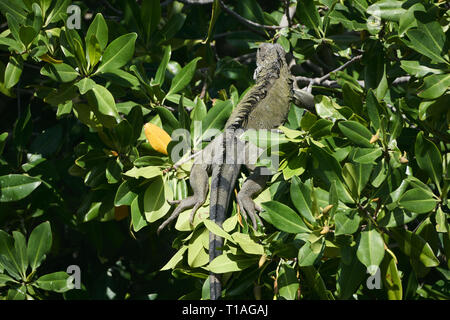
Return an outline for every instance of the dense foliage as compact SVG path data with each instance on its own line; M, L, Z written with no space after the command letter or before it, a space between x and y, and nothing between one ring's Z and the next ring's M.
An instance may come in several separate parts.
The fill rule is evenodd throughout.
M224 299L450 299L450 234L448 197L450 181L450 106L449 7L446 1L395 0L217 1L203 5L188 1L122 0L106 1L34 0L1 0L0 5L0 299L209 299L208 271L222 273ZM292 104L287 122L276 134L281 166L255 202L261 205L263 225L254 230L241 215L235 201L222 228L208 219L209 200L198 212L192 225L189 221L190 210L182 213L174 224L157 236L156 229L175 208L168 201L182 199L191 193L188 182L191 154L201 149L211 138L211 129L220 130L247 88L251 87L255 61L255 50L260 42L278 42L288 52L297 91L314 100ZM208 263L208 232L225 237L224 254ZM76 265L82 274L80 290L66 271ZM190 151L173 157L180 141L188 144Z

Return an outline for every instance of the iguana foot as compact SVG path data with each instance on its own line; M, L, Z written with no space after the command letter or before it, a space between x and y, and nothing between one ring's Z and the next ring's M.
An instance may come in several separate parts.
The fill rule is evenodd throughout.
M262 225L263 225L262 221L259 216L258 213L262 211L262 208L254 202L252 198L247 195L240 192L237 197L237 201L240 208L240 210L242 214L246 220L249 215L252 222L253 227L256 231L257 227L257 220Z
M192 224L195 213L205 201L205 199L200 199L195 195L194 195L180 201L171 201L172 203L170 204L175 204L179 203L179 204L173 213L161 224L157 230L158 235L170 222L171 222L177 218L181 212L188 209L193 208L193 209L190 216L190 223Z
M190 215L190 222L192 225L194 216L197 210L203 205L206 200L207 195L208 191L208 176L207 171L205 167L201 165L193 165L190 176L190 183L194 193L193 195L182 200L169 201L170 204L179 204L174 211L159 227L157 231L158 235L167 225L178 217L180 213L188 209L193 208L193 209Z

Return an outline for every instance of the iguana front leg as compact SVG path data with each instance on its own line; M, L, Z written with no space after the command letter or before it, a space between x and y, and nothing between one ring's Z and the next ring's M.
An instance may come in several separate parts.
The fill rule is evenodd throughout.
M194 164L191 169L190 178L190 184L193 190L193 195L186 198L180 201L178 205L170 217L161 224L157 231L158 233L168 225L172 221L177 218L180 213L188 209L193 208L190 217L190 221L192 224L195 213L198 209L205 203L209 189L208 164ZM179 201L175 201L171 204L175 204Z
M246 220L248 215L252 222L253 227L256 231L257 227L257 219L262 225L262 222L258 214L262 209L255 203L253 199L263 190L270 175L266 175L261 173L262 167L247 166L251 173L244 182L237 196L237 201L241 211Z

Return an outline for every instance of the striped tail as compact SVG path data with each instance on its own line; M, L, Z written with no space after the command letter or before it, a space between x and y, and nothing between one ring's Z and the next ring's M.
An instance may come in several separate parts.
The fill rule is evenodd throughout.
M237 178L240 171L240 164L221 164L213 167L212 177L210 199L210 220L221 226L224 221L231 195ZM218 256L222 254L223 238L220 237L210 232L209 241L209 261L211 261ZM218 300L221 296L221 288L220 275L212 273L210 273L210 300Z

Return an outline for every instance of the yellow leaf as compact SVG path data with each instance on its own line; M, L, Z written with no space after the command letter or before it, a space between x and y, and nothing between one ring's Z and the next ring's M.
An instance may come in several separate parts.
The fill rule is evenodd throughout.
M64 61L55 59L47 54L44 54L38 58L42 59L41 60L54 64L59 64L64 63L62 62Z
M167 146L171 140L171 138L168 133L159 127L151 123L148 123L144 125L144 129L145 135L147 139L152 147L154 149L159 152L164 154L167 155Z

